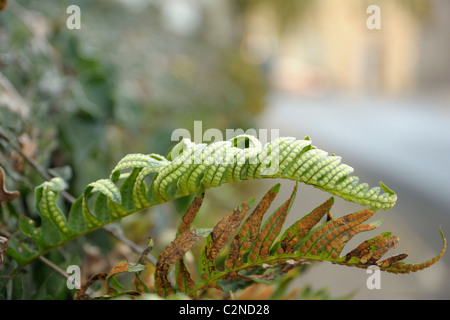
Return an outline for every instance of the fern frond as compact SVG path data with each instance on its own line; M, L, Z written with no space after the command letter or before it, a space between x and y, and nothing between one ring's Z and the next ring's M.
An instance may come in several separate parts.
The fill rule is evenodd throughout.
M279 138L263 146L251 136L241 135L229 141L214 143L208 146L201 144L195 144L186 139L180 142L173 150L184 150L159 172L153 183L153 196L159 201L165 201L184 196L198 191L200 186L211 187L216 187L222 184L244 180L267 178L278 178L294 180L308 184L350 201L377 209L389 209L395 204L397 197L394 192L381 183L381 187L369 188L367 184L358 184L359 178L347 176L354 171L350 166L340 163L341 158L333 155L329 156L327 152L312 146L310 140L297 140L291 137L285 137ZM249 148L238 148L232 143L237 139L249 139L251 143ZM386 193L380 195L381 189Z
M38 246L37 250L18 243L7 251L22 265L27 263L54 248L85 234L133 213L155 205L224 184L246 180L268 178L279 178L292 180L310 185L350 201L369 206L374 210L391 208L397 200L397 195L383 184L379 187L369 189L368 184L358 184L358 178L347 176L354 170L349 166L341 163L341 158L314 147L308 137L303 140L287 137L279 138L263 146L254 136L242 135L226 141L215 142L209 145L195 144L186 138L176 145L167 157L155 154L128 154L115 166L108 179L101 179L89 184L72 206L67 218L56 205L56 194L64 187L58 179L46 182L36 189L36 198L40 215L44 223L39 227L35 227L33 222L22 217L21 224L23 233L32 238ZM381 188L385 193L380 194Z
M205 247L200 257L198 267L200 274L199 280L196 284L189 276L189 286L180 286L180 290L190 296L210 287L222 288L226 292L243 288L255 282L270 283L280 279L289 271L311 261L327 261L335 264L361 268L367 268L375 264L383 271L394 273L409 273L429 267L438 261L443 255L446 249L446 241L442 231L443 248L437 256L423 263L415 264L405 264L400 261L406 258L406 254L397 255L381 260L386 253L398 243L398 238L387 231L364 242L344 256L341 255L343 248L358 233L375 229L380 225L381 221L366 223L376 212L368 208L320 223L323 217L330 211L334 201L333 196L289 227L281 235L281 228L286 217L290 210L296 194L297 186L295 186L290 198L270 215L262 225L262 219L279 190L281 185L277 184L267 192L255 209L243 223L245 212L250 209L247 201L225 216L214 228L207 238ZM217 258L220 252L229 252L224 263ZM189 271L185 265L184 275L190 275ZM190 216L189 220L193 219L189 209L185 216ZM196 200L195 212L200 208ZM167 284L163 284L167 294Z

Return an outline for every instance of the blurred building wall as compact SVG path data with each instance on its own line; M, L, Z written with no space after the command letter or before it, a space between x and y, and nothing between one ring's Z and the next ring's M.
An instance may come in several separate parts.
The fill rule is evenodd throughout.
M446 1L422 1L420 7L410 7L399 1L370 1L381 8L381 30L369 30L365 24L370 15L366 11L369 3L356 0L350 1L318 0L311 4L285 32L281 33L276 29L274 13L267 4L257 7L247 16L246 25L248 36L254 40L248 49L256 57L264 57L254 62L270 64L270 75L276 88L308 95L319 95L331 90L335 91L355 93L375 93L379 92L397 94L410 93L431 83L442 85L449 82L450 57L447 53L450 48L450 39L448 32L450 25L446 12L450 12L450 3Z
M432 0L430 3L430 16L421 30L419 63L418 68L418 83L420 87L428 91L443 93L448 97L450 97L450 35L450 1L444 0Z

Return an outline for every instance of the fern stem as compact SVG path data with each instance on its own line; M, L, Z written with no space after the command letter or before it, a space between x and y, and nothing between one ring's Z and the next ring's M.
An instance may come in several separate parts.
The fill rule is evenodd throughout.
M127 245L134 251L137 253L141 254L143 253L145 249L141 247L129 239L125 237L121 231L121 229L117 228L111 227L111 224L103 226L103 227L106 231L114 237ZM154 257L147 253L146 258L146 259L154 265L156 265L157 261Z
M215 272L209 275L210 276L206 281L201 283L193 289L186 292L185 293L189 296L193 295L194 293L207 288L218 281L226 277L231 274L248 269L261 266L264 264L270 265L274 265L278 263L284 263L289 260L296 261L305 260L305 263L312 260L316 260L320 261L319 259L307 258L300 256L294 253L293 254L285 255L282 257L273 257L260 262L260 260L237 267L230 269L226 269L220 272Z
M111 221L106 222L98 226L93 229L87 229L79 233L77 233L50 247L38 252L35 256L29 258L27 261L11 272L11 275L13 275L22 268L37 259L45 255L56 248L64 245L67 243L98 229L107 227L107 225L117 221L121 219L125 216L122 216L118 218ZM137 253L141 254L145 250L136 244L129 247ZM153 264L155 264L156 259L150 254L145 258ZM123 239L128 239L124 236L118 238L117 233L111 233L107 230L105 230L120 241ZM126 216L127 216L132 214L141 210L142 209L136 209L136 210L128 212ZM134 243L130 239L125 240L126 244Z
M45 256L40 256L39 259L41 261L62 276L67 279L69 278L69 275L63 270L58 266L51 261L44 257Z

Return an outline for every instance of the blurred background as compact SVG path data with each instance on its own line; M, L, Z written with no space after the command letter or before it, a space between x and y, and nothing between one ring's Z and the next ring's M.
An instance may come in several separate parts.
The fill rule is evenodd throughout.
M1 206L0 230L5 236L14 231L17 212L27 211L32 216L33 189L43 180L12 147L15 142L24 154L51 172L64 177L70 184L70 193L78 196L89 182L108 176L115 164L127 153L168 153L174 145L170 135L177 127L193 131L194 121L202 121L203 130L214 127L225 133L226 129L279 129L279 136L311 137L314 146L342 156L343 162L355 168L355 175L375 187L381 180L398 194L399 200L391 210L377 214L385 220L377 231L357 237L347 245L348 250L382 231L390 231L401 238L395 253L408 253L407 262L424 262L441 251L440 225L445 235L450 234L450 195L448 186L450 155L450 2L443 0L375 0L371 1L295 0L272 1L268 0L120 0L76 1L81 10L81 29L69 30L65 24L70 15L66 10L72 1L10 1L0 14L0 128L9 141L1 139L0 161L8 176L8 188L20 191L24 198L15 206ZM367 272L323 263L306 270L293 286L324 290L332 297L351 295L355 299L450 299L450 258L447 253L438 264L424 271L407 275L381 274L381 290L370 290L366 288ZM132 255L131 251L100 230L50 257L62 264L80 263L90 273L104 271L112 261ZM139 244L145 243L148 235L159 239L162 247L172 238L185 202L180 201L159 206L121 220L121 226L129 238ZM212 223L250 196L260 197L275 181L246 181L209 191L203 214L205 224ZM37 264L29 273L34 279L30 285L30 297L64 297L64 283ZM330 196L310 187L301 186L288 223L298 219ZM379 5L381 21L380 29L369 29L366 23L371 14L366 11L369 5ZM358 210L359 206L337 199L332 214L339 216ZM293 183L282 181L281 203L290 193Z

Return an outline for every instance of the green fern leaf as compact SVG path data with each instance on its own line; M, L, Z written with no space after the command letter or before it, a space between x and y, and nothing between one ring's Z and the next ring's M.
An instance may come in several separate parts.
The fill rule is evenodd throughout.
M23 224L24 233L34 239L40 249L28 262L54 248L85 234L140 210L168 201L179 198L227 183L231 183L246 180L268 178L287 179L308 184L349 201L369 206L374 210L391 208L397 200L396 194L381 182L381 187L369 188L367 184L358 184L358 178L347 176L354 170L350 167L340 163L341 159L311 145L310 137L300 140L290 137L282 137L263 145L254 136L242 135L226 141L215 142L209 145L203 144L196 144L185 138L177 144L166 158L156 154L130 154L121 159L111 172L109 179L103 179L90 183L71 208L67 219L56 204L57 193L65 188L63 179L56 178L36 188L36 201L39 213L43 221L42 226L32 229ZM246 245L246 240L242 237L242 245Z
M214 143L208 146L201 144L195 144L184 138L174 149L179 154L171 157L174 159L160 170L153 183L153 194L158 201L166 201L196 192L201 185L207 187L216 187L222 184L244 180L266 178L280 178L293 180L309 184L350 201L370 206L375 210L381 208L387 210L395 204L397 197L394 192L381 183L381 188L377 187L370 189L367 184L358 184L359 178L348 176L354 169L340 162L341 158L333 155L329 156L327 152L312 146L310 140L299 140L289 137L279 138L263 146L251 136L239 136L233 140ZM238 138L247 138L252 140L251 148L239 148L234 146L233 141ZM379 195L381 189L386 193Z

